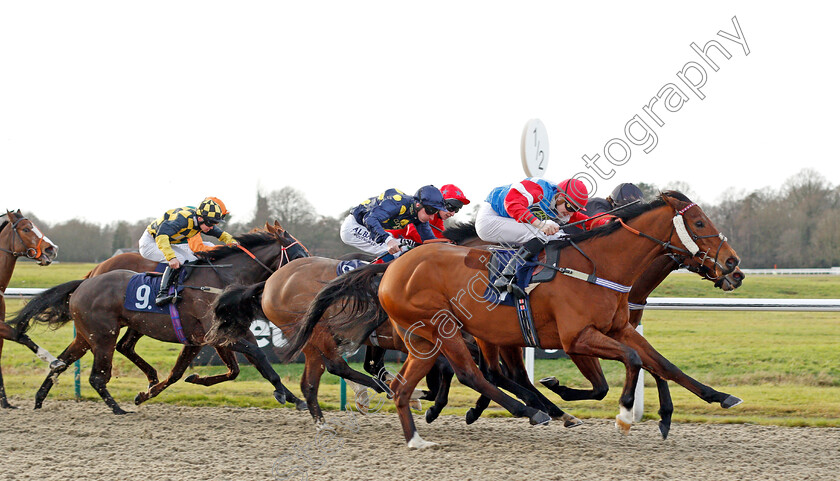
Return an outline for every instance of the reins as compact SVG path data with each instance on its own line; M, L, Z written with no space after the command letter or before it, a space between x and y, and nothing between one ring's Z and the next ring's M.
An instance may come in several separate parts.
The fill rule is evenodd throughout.
M618 219L622 227L635 235L647 238L658 244L667 250L688 254L692 257L698 257L701 267L705 265L706 260L711 260L713 265L719 268L722 273L726 272L726 268L718 262L719 253L727 239L722 233L712 234L704 236L697 235L686 223L683 214L691 208L696 206L696 203L691 203L677 211L672 220L672 232L676 231L677 235L685 247L684 249L676 246L670 242L660 240L637 230L627 225L622 219ZM702 252L702 257L699 256L700 248L695 241L713 237L717 237L721 240L713 259L709 254L709 249ZM711 280L716 280L724 275L713 278L706 272L705 277Z

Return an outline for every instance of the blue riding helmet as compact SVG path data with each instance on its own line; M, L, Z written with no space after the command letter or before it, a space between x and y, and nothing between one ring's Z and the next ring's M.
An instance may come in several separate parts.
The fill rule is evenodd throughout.
M430 207L442 211L448 212L446 205L445 206L443 195L439 189L432 185L428 185L420 188L415 194L415 199L425 207Z

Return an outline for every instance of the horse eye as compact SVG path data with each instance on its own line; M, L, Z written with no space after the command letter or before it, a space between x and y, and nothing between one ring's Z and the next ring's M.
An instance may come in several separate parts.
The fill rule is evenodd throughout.
M703 228L704 226L704 224L702 220L698 220L695 224L697 228Z
M30 229L29 228L25 228L24 227L23 232L26 233L30 232Z

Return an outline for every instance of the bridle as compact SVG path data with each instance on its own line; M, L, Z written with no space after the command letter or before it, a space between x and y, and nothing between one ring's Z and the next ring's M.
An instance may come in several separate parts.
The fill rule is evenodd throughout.
M296 245L300 246L306 254L305 257L310 257L310 255L307 248L292 235L285 230L283 236L288 236L295 241L281 248L281 252L280 261L277 268L286 264L292 260L288 253L288 249ZM266 265L247 249L240 244L236 246L245 253L266 270L272 274L277 270L271 268Z
M19 216L17 220L12 222L11 213L7 211L5 215L9 220L8 222L16 236L10 238L10 250L0 247L0 251L8 253L12 255L16 258L24 256L31 259L39 259L43 254L44 249L42 246L45 242L51 247L57 249L58 247L44 235L40 231L30 220L32 230L39 239L35 247L28 247L18 230L18 226L22 221L29 220L23 216ZM19 252L14 250L15 242L15 237L17 238L25 248L25 251Z
M733 271L734 267L730 269L720 263L718 259L721 250L727 239L721 232L702 236L697 234L685 221L683 214L693 207L697 206L696 202L690 204L676 211L672 221L673 226L668 240L675 232L685 248L678 247L669 241L663 241L639 231L627 225L619 218L620 225L636 235L650 239L660 245L668 251L672 251L674 255L682 259L679 264L684 265L684 257L699 258L698 272L702 273L708 280L717 281ZM720 240L713 258L710 254L711 248L702 251L696 241L717 236ZM712 277L711 274L718 268L721 273L718 277ZM706 262L711 260L711 267L706 267Z

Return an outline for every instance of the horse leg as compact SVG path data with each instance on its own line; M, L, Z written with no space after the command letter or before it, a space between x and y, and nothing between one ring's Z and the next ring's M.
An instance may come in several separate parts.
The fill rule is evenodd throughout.
M41 408L44 401L59 375L65 371L71 364L81 358L90 348L89 343L80 335L78 334L71 343L57 358L61 363L55 365L50 371L46 378L36 393L35 405L35 409Z
M570 354L570 358L578 368L583 375L593 385L591 390L574 389L564 386L560 386L558 380L553 376L541 379L540 382L546 387L559 395L564 401L593 400L602 400L608 392L609 386L604 375L598 358L593 357Z
M175 364L171 370L167 378L163 381L150 386L147 391L138 393L134 400L135 405L139 405L144 402L156 396L170 385L176 382L184 373L192 361L198 354L203 346L197 345L185 345L180 352Z
M2 374L2 370L0 368L0 408L11 409L16 408L8 402L5 390ZM4 341L3 337L0 337L0 357L2 357L2 350Z
M135 350L136 344L144 335L129 327L116 346L116 350L128 359L146 375L149 387L159 383L158 374L155 368L138 355Z
M111 376L112 363L117 339L117 332L104 336L93 336L91 339L91 349L94 355L94 359L89 380L90 384L116 416L117 415L127 414L113 398L107 388L107 384Z
M523 404L504 393L486 379L476 365L460 333L457 333L450 338L438 338L442 341L441 349L453 368L460 382L487 396L517 417L529 417L531 424L546 424L551 418L542 411Z
M231 349L237 352L241 352L258 371L261 375L275 387L274 396L277 401L282 404L289 402L294 403L297 410L303 410L305 404L283 385L280 377L272 367L265 353L257 346L255 342L249 342L245 339L241 339L235 343L230 345Z
M454 371L445 357L439 356L436 361L435 364L426 377L427 381L427 385L431 384L430 391L435 392L434 404L426 411L425 416L426 422L430 423L437 419L443 409L448 403L448 398L451 385L451 381L454 375ZM430 382L430 379L434 379L433 372L437 370L437 379Z
M667 438L670 429L673 410L673 406L667 381L656 375L652 374L656 382L659 396L660 406L659 412L660 418L659 427L663 440Z
M422 439L419 435L409 406L411 396L417 384L429 371L437 358L437 354L426 357L416 357L413 349L409 349L407 359L402 368L399 375L391 383L391 389L394 394L394 399L406 442L408 447L420 449L432 446L436 444ZM433 352L434 345L424 339L414 336L411 344L412 348L420 348L420 352Z
M191 374L183 380L186 382L206 386L211 386L222 382L234 380L238 375L240 371L239 365L232 351L225 347L215 346L215 349L220 359L228 368L228 373L209 376L201 376L195 373Z
M521 348L515 347L500 347L500 353L508 372L508 376L512 382L530 392L537 398L537 403L530 405L539 409L541 405L552 418L564 421L564 427L569 428L581 425L582 421L574 416L567 413L553 403L536 388L531 382L526 369L523 358Z
M741 399L727 393L720 392L691 378L656 351L643 336L629 326L619 331L618 337L629 346L638 351L646 370L666 380L676 382L708 403L719 403L724 408L730 408L741 403Z
M317 427L324 424L324 417L317 400L317 394L321 378L325 370L321 355L315 349L308 345L306 345L303 350L305 357L305 365L303 374L301 380L301 390L306 401L307 407Z
M566 351L567 353L585 355L620 361L625 365L626 371L625 383L619 401L620 412L616 417L616 426L622 434L628 434L634 420L632 411L635 397L635 388L642 365L642 361L638 352L632 348L608 336L589 325L581 331Z

